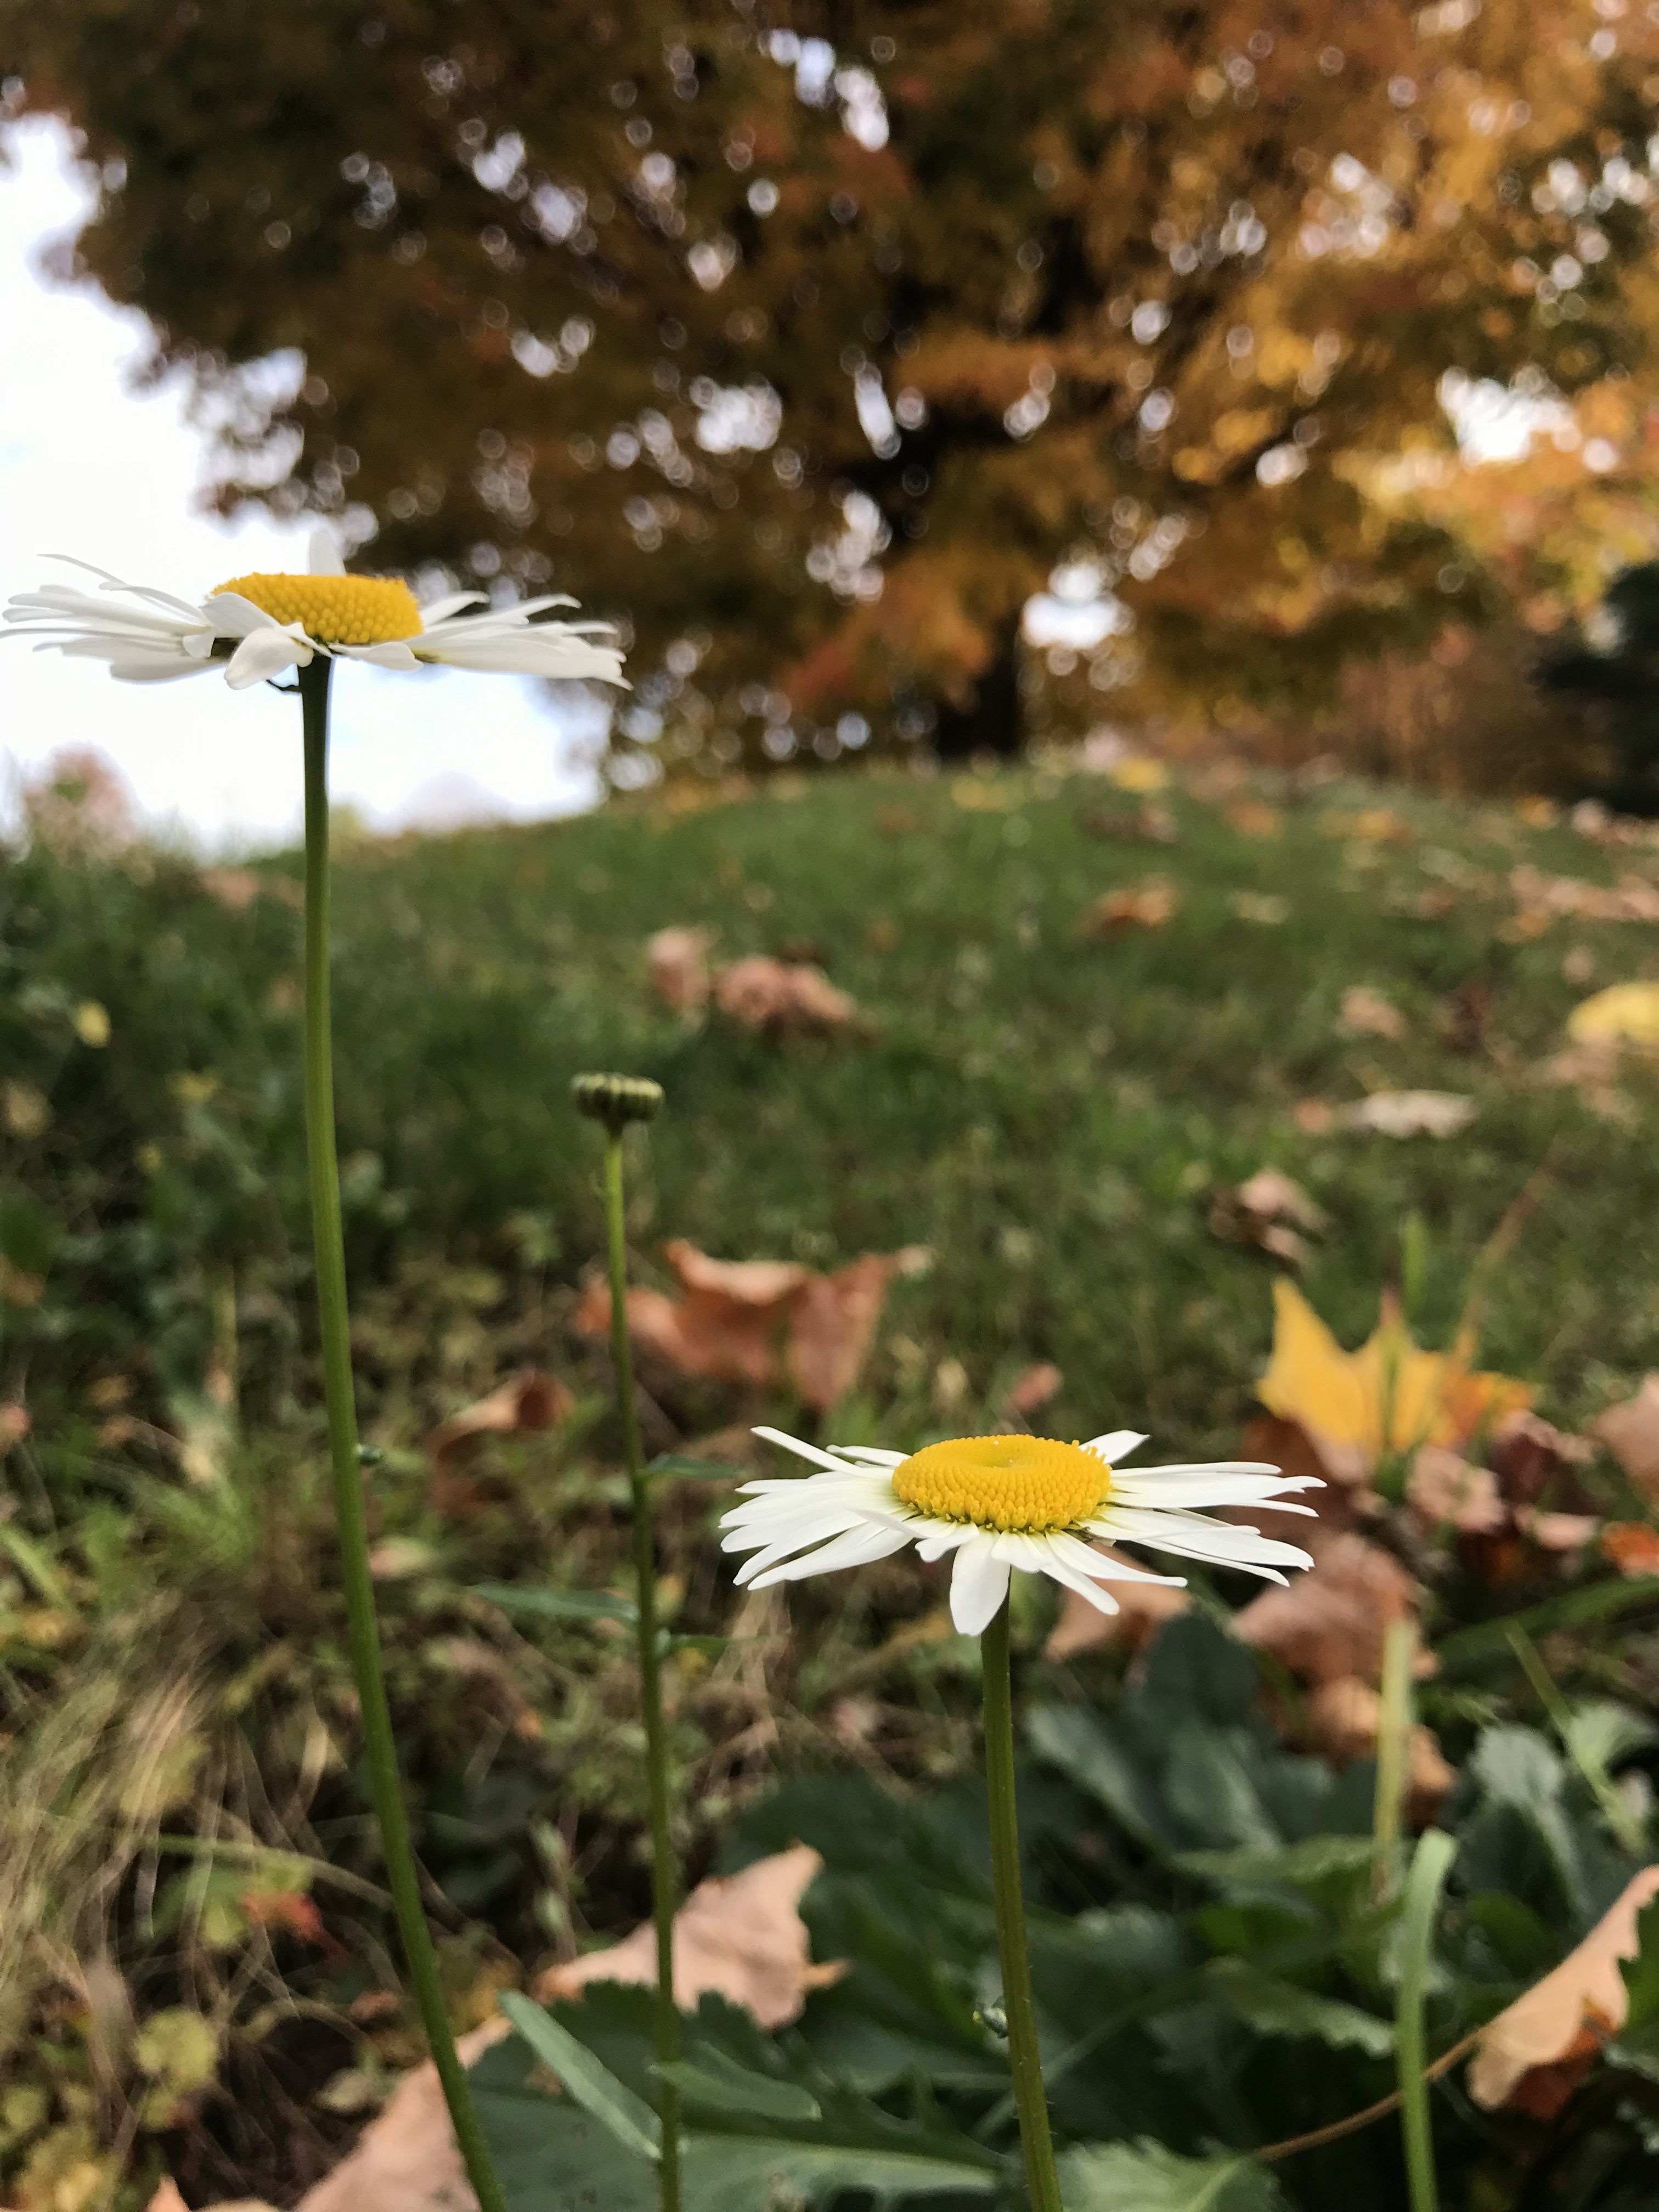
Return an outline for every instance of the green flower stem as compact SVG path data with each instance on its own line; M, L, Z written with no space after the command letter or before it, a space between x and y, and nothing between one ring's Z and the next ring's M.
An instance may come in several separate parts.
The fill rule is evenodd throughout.
M622 1128L606 1129L603 1179L611 1301L611 1338L619 1417L630 1488L637 1603L636 1628L646 1740L653 1870L653 1904L658 1969L655 2008L656 2048L659 2063L671 2063L680 2056L680 2020L674 1996L673 1930L677 1886L671 1832L668 1755L663 1713L650 1498L639 1433L627 1308L627 1276ZM658 2105L661 2124L660 2199L664 2212L678 2212L680 2198L680 2119L678 2092L672 2083L659 2076Z
M306 875L305 912L304 1087L309 1179L328 1429L342 1576L373 1802L404 1957L461 2155L483 2212L505 2212L505 2200L495 2174L447 2015L437 1962L423 1911L404 1802L377 1626L355 1410L336 1141L331 1036L329 823L327 765L331 659L320 654L298 673L304 730Z
M1430 1828L1418 1843L1407 1882L1401 1923L1401 1968L1396 2009L1396 2060L1410 2212L1437 2212L1438 2200L1425 2057L1424 2002L1436 1915L1445 1877L1457 1850L1455 1841L1443 1832Z
M1006 1599L981 1637L987 1776L994 1884L1009 2054L1031 2212L1062 2212L1042 2072L1026 1940L1016 1807L1012 1685L1010 1607Z

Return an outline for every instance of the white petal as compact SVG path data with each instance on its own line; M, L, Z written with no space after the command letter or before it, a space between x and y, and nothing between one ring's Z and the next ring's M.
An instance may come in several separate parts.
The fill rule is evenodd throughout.
M1121 1609L1119 1602L1104 1586L1090 1577L1073 1570L1055 1555L1046 1563L1043 1571L1063 1588L1076 1593L1105 1615L1116 1614Z
M878 1526L865 1526L848 1532L801 1558L793 1559L757 1575L750 1586L757 1589L781 1581L799 1579L848 1567L871 1564L902 1549L908 1540L905 1532Z
M212 593L202 603L201 617L217 635L243 639L263 629L282 629L275 616L239 593L226 592Z
M1148 1440L1146 1435L1126 1430L1121 1430L1105 1433L1087 1441L1083 1447L1111 1463L1127 1456Z
M884 1468L895 1468L903 1463L909 1455L878 1448L854 1446L836 1446L832 1449L843 1458L866 1462Z
M344 574L345 567L332 532L327 528L319 526L310 533L307 543L308 567L312 575Z
M756 1436L777 1444L825 1468L844 1474L849 1471L845 1462L837 1458L830 1452L776 1429L767 1426L756 1426L750 1431Z
M423 629L428 629L448 619L470 605L483 602L487 595L475 591L464 591L452 593L439 599L420 608Z
M363 661L377 665L404 672L418 671L422 664L412 650L409 641L386 641L367 646L339 646L334 648L337 655Z
M1078 1573L1097 1578L1184 1587L1186 1577L1163 1576L1108 1558L1076 1537L1063 1530L1044 1540L1051 1554Z
M742 1587L780 1561L817 1544L870 1526L860 1515L845 1510L803 1521L775 1536L763 1532L755 1535L736 1531L723 1539L722 1550L748 1550L752 1553L738 1570L735 1581Z
M1189 1473L1156 1469L1115 1472L1110 1494L1113 1502L1151 1509L1200 1510L1221 1506L1245 1506L1312 1515L1315 1509L1281 1498L1278 1492L1319 1486L1315 1478L1265 1479L1255 1476L1235 1476L1195 1469Z
M1112 1507L1109 1504L1087 1528L1110 1541L1126 1540L1175 1554L1243 1569L1275 1581L1285 1581L1279 1566L1311 1567L1311 1555L1298 1547L1261 1535L1258 1530L1204 1520L1203 1516L1163 1510Z
M417 658L474 672L526 674L550 678L596 681L630 689L622 673L622 656L616 648L597 646L570 634L562 624L532 625L495 638L466 639L448 629L435 637L423 634L417 642Z
M995 1540L981 1534L958 1549L952 1575L950 1601L953 1623L960 1634L981 1635L1006 1597L1011 1573L1008 1563L998 1556Z
M297 625L288 627L271 624L250 633L238 646L225 666L226 682L234 690L246 689L275 676L289 666L307 666L313 657L313 647Z
M915 1542L919 1559L927 1564L933 1564L946 1554L978 1538L983 1533L970 1524L919 1524L912 1521L908 1528Z

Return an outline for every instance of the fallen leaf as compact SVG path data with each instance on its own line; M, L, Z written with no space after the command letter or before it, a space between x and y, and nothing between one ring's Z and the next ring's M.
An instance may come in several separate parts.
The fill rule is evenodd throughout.
M1318 1542L1315 1565L1285 1587L1271 1586L1234 1617L1234 1631L1243 1640L1275 1656L1293 1673L1315 1684L1354 1675L1368 1682L1379 1677L1387 1630L1393 1622L1415 1618L1416 1584L1390 1553L1351 1531Z
M1659 1531L1645 1522L1612 1522L1602 1526L1599 1544L1602 1553L1621 1575L1634 1579L1659 1576Z
M1490 1468L1473 1466L1455 1451L1429 1443L1416 1452L1407 1481L1406 1500L1411 1510L1431 1534L1448 1527L1463 1534L1492 1534L1508 1526L1509 1510L1499 1492L1498 1476Z
M1597 1516L1547 1510L1524 1506L1516 1510L1514 1516L1517 1528L1541 1549L1559 1553L1577 1552L1595 1537L1601 1524Z
M12 1446L24 1440L30 1432L32 1425L31 1417L26 1407L17 1402L0 1403L0 1459L3 1457Z
M1319 1235L1327 1224L1327 1216L1300 1186L1277 1170L1262 1169L1236 1188L1218 1192L1209 1210L1208 1224L1212 1233L1230 1241L1244 1243L1300 1268L1310 1256L1304 1237Z
M1258 801L1242 800L1226 808L1224 819L1239 836L1258 840L1277 838L1282 834L1283 817L1278 809Z
M1352 1036L1366 1036L1394 1040L1404 1037L1407 1027L1405 1017L1390 1000L1369 986L1354 985L1343 991L1338 1024L1345 1033Z
M1045 1657L1057 1662L1085 1650L1119 1644L1136 1652L1144 1648L1167 1620L1188 1609L1192 1601L1187 1590L1160 1584L1129 1581L1108 1585L1120 1609L1108 1615L1075 1592L1066 1591L1057 1621L1045 1644ZM1124 1566L1135 1565L1109 1547L1098 1544L1091 1547Z
M708 960L708 933L702 929L670 926L656 932L647 942L647 957L652 985L661 1002L673 1012L694 1016L702 1011L709 996L711 982Z
M1230 903L1234 913L1242 920L1257 926L1278 927L1283 924L1290 918L1291 908L1289 900L1277 894L1240 891L1232 895Z
M296 2212L477 2212L477 2201L465 2172L434 2067L428 2060L402 2078L379 2116L368 2124L346 2157L301 2198ZM456 2039L461 2063L469 2066L511 2032L506 2019L497 2016Z
M1302 1133L1316 1136L1328 1133L1336 1121L1336 1109L1326 1101L1315 1098L1298 1100L1291 1109L1291 1121Z
M992 779L969 775L957 778L951 786L951 801L963 811L985 812L1006 811L1017 803L1018 794L1012 787Z
M833 1034L847 1028L858 1011L854 1000L831 984L817 967L756 955L735 962L720 972L713 986L715 1000L721 1011L741 1025L772 1035L806 1033Z
M1659 983L1636 981L1609 986L1582 1002L1569 1017L1566 1025L1568 1036L1579 1044L1610 1043L1632 1045L1648 1051L1659 1050Z
M1172 814L1165 808L1148 803L1132 811L1121 809L1091 809L1079 817L1079 827L1091 835L1117 841L1170 844L1176 841L1177 825Z
M1109 780L1123 791L1143 795L1164 789L1170 782L1170 772L1163 763L1149 756L1131 754L1116 759L1107 770Z
M1166 926L1178 909L1179 897L1174 886L1163 878L1152 878L1139 886L1123 887L1103 894L1086 910L1082 926L1086 934L1108 936L1130 927L1158 928Z
M1337 1109L1334 1118L1338 1127L1401 1139L1424 1134L1442 1139L1460 1133L1474 1120L1478 1109L1474 1101L1458 1094L1431 1091L1376 1091L1364 1099Z
M1577 1473L1595 1456L1593 1442L1562 1431L1527 1410L1513 1412L1500 1420L1487 1442L1486 1462L1498 1476L1504 1498L1513 1505L1536 1504L1553 1485L1571 1485L1576 1498Z
M325 1930L316 1902L301 1892L250 1890L237 1897L237 1904L248 1922L266 1929L283 1929L304 1942L319 1948L337 1948Z
M1512 870L1509 884L1517 903L1516 921L1523 935L1537 934L1556 920L1573 919L1602 922L1652 922L1659 920L1659 888L1637 877L1626 876L1613 888L1571 877L1550 876L1528 864Z
M1413 1451L1427 1442L1457 1447L1480 1431L1528 1407L1532 1387L1499 1374L1472 1370L1461 1350L1435 1354L1414 1344L1392 1300L1385 1298L1376 1328L1358 1351L1346 1353L1301 1294L1282 1276L1274 1284L1275 1325L1272 1358L1255 1394L1268 1410L1304 1430L1339 1480L1353 1480L1386 1451Z
M1659 1892L1659 1866L1649 1866L1634 1876L1601 1919L1559 1966L1486 2025L1468 2069L1465 2083L1474 2101L1489 2111L1522 2103L1528 2075L1571 2061L1577 2068L1571 2081L1534 2082L1527 2108L1537 2112L1559 2090L1554 2106L1558 2111L1584 2069L1582 2062L1623 2025L1628 2012L1628 1990L1619 1968L1621 1960L1635 1957L1638 1950L1638 1916Z
M570 1393L557 1379L542 1370L527 1367L484 1397L441 1424L426 1439L426 1450L435 1465L441 1466L452 1461L468 1446L484 1435L516 1436L550 1431L568 1417L574 1403Z
M1309 1738L1314 1747L1334 1765L1375 1755L1380 1732L1383 1701L1376 1687L1357 1676L1346 1676L1320 1684L1310 1692L1305 1709ZM1431 1820L1456 1779L1455 1770L1445 1760L1433 1731L1419 1723L1411 1731L1407 1778L1407 1813L1412 1825L1419 1828Z
M746 2008L769 2031L781 2028L799 2017L807 1992L841 1979L847 1963L811 1964L807 1931L798 1905L823 1863L817 1851L800 1844L756 1862L732 1877L711 1877L700 1883L675 1916L674 1994L681 2008L693 2011L705 1994L714 1993ZM655 1927L647 1921L620 1943L550 1970L534 1986L542 2001L574 1996L592 1981L653 1984L656 1978Z
M1659 1498L1659 1373L1648 1374L1635 1396L1606 1411L1594 1425L1593 1433L1611 1451L1632 1486L1646 1498Z
M1330 811L1320 817L1318 826L1323 835L1366 842L1404 842L1412 836L1410 825L1395 811L1385 808L1371 808L1352 811Z
M799 1285L792 1301L787 1361L789 1376L804 1402L823 1412L837 1404L854 1386L866 1361L890 1284L896 1275L921 1272L932 1257L925 1247L909 1247L890 1255L864 1254L832 1274L811 1274Z
M895 1276L916 1272L928 1261L925 1248L911 1247L892 1255L863 1255L831 1275L819 1274L796 1261L718 1261L683 1240L672 1240L663 1249L684 1293L678 1299L646 1286L629 1290L629 1328L635 1342L684 1374L765 1388L789 1379L807 1404L825 1411L850 1389L867 1357L887 1290ZM574 1319L579 1328L593 1336L609 1333L611 1295L604 1278L595 1277L585 1289Z
M1042 1408L1058 1394L1065 1381L1060 1369L1052 1362L1043 1361L1029 1365L1010 1387L1005 1402L1009 1412L1026 1419Z

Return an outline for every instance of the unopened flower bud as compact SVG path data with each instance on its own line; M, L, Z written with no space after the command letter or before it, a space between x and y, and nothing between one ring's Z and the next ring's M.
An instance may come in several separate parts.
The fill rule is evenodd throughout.
M612 1134L619 1134L629 1121L648 1121L658 1113L665 1099L662 1087L653 1080L614 1073L592 1073L578 1076L572 1083L572 1097L579 1112L601 1122Z

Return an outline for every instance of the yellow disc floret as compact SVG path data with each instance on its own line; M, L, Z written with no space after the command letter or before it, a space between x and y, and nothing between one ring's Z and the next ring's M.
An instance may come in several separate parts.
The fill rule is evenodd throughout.
M362 646L403 640L419 635L422 627L418 605L407 586L400 580L337 574L295 574L257 573L238 577L215 587L214 594L237 593L284 625L298 622L309 638L321 644Z
M1012 1533L1041 1533L1068 1528L1089 1519L1101 1508L1110 1489L1110 1469L1098 1455L1077 1443L1024 1435L1004 1435L951 1440L927 1446L902 1462L891 1477L897 1498L931 1518Z

